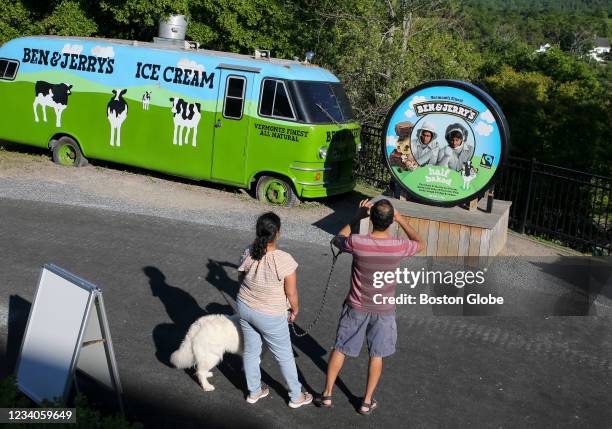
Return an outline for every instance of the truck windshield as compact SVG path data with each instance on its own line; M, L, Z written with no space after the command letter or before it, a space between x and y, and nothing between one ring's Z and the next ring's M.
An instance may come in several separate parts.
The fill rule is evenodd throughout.
M340 83L305 81L293 81L293 87L297 97L295 97L306 122L318 124L325 123L344 123L354 120L354 115L344 89Z

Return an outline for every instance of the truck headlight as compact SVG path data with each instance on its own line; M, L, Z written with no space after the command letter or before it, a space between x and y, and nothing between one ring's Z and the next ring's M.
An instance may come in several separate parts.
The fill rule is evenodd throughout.
M321 146L319 150L319 156L321 159L325 159L327 155L327 150L329 149L325 146Z

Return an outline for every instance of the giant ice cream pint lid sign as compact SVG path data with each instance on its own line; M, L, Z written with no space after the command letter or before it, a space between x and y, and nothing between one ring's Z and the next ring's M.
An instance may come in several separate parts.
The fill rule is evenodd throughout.
M426 83L408 91L397 101L388 114L383 129L383 152L388 166L396 181L414 198L424 203L442 206L452 206L482 195L492 184L505 159L509 141L508 125L499 106L487 93L475 86L464 82L444 80Z

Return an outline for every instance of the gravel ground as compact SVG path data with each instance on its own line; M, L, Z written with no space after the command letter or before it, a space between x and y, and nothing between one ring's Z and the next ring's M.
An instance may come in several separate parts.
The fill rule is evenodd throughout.
M287 238L310 243L325 244L351 216L358 200L376 195L376 190L360 187L348 194L316 201L308 201L293 209L280 208L258 202L244 190L158 174L149 171L96 161L84 168L66 168L54 164L46 150L4 142L0 142L0 197L56 203L153 216L176 220L236 229L252 233L255 218L264 211L273 210L283 219L283 235ZM502 254L512 256L543 256L576 255L569 249L547 245L519 234L509 233L507 245Z
M13 199L21 199L103 209L237 229L251 232L257 216L265 211L272 210L280 215L284 224L283 233L287 238L314 243L326 243L343 223L352 212L354 201L367 197L359 192L354 192L342 198L330 198L320 202L307 202L293 209L280 208L259 202L243 190L163 175L137 169L97 162L85 168L68 168L55 165L44 150L5 144L0 149L0 196Z
M277 212L281 212L283 220L283 235L292 239L319 244L331 240L331 234L315 226L305 223L286 220L290 217L282 210L263 205L248 203L235 196L236 204L240 206L240 210L221 210L217 208L202 208L170 207L155 205L145 205L135 202L88 193L79 188L70 187L66 184L36 179L20 178L9 179L3 178L0 182L0 195L7 198L57 203L69 205L102 209L135 214L139 214L229 228L252 232L255 219L262 211L272 209Z

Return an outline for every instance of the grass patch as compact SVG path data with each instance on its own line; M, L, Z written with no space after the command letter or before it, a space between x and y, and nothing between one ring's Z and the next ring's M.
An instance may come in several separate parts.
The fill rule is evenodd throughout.
M515 231L512 231L513 234L522 238L524 238L530 241L542 244L547 246L553 248L573 254L587 256L591 256L591 253L584 253L578 250L572 248L562 241L557 239L547 239L536 235L522 234Z
M324 207L324 204L317 200L303 200L294 208L304 209L308 209L319 208Z
M105 415L91 406L87 399L82 395L76 395L74 403L72 407L76 408L76 424L61 423L53 424L37 424L36 427L63 428L111 429L141 429L143 426L139 423L134 423L130 422L121 415ZM0 407L5 408L37 408L37 405L17 389L15 376L11 375L0 381ZM32 424L22 423L10 424L10 428L15 428L28 429L32 428ZM55 408L71 406L58 403L44 404L44 407Z
M384 190L371 185L364 182L358 181L354 189L355 192L358 192L369 197L374 197L380 195L383 191Z

